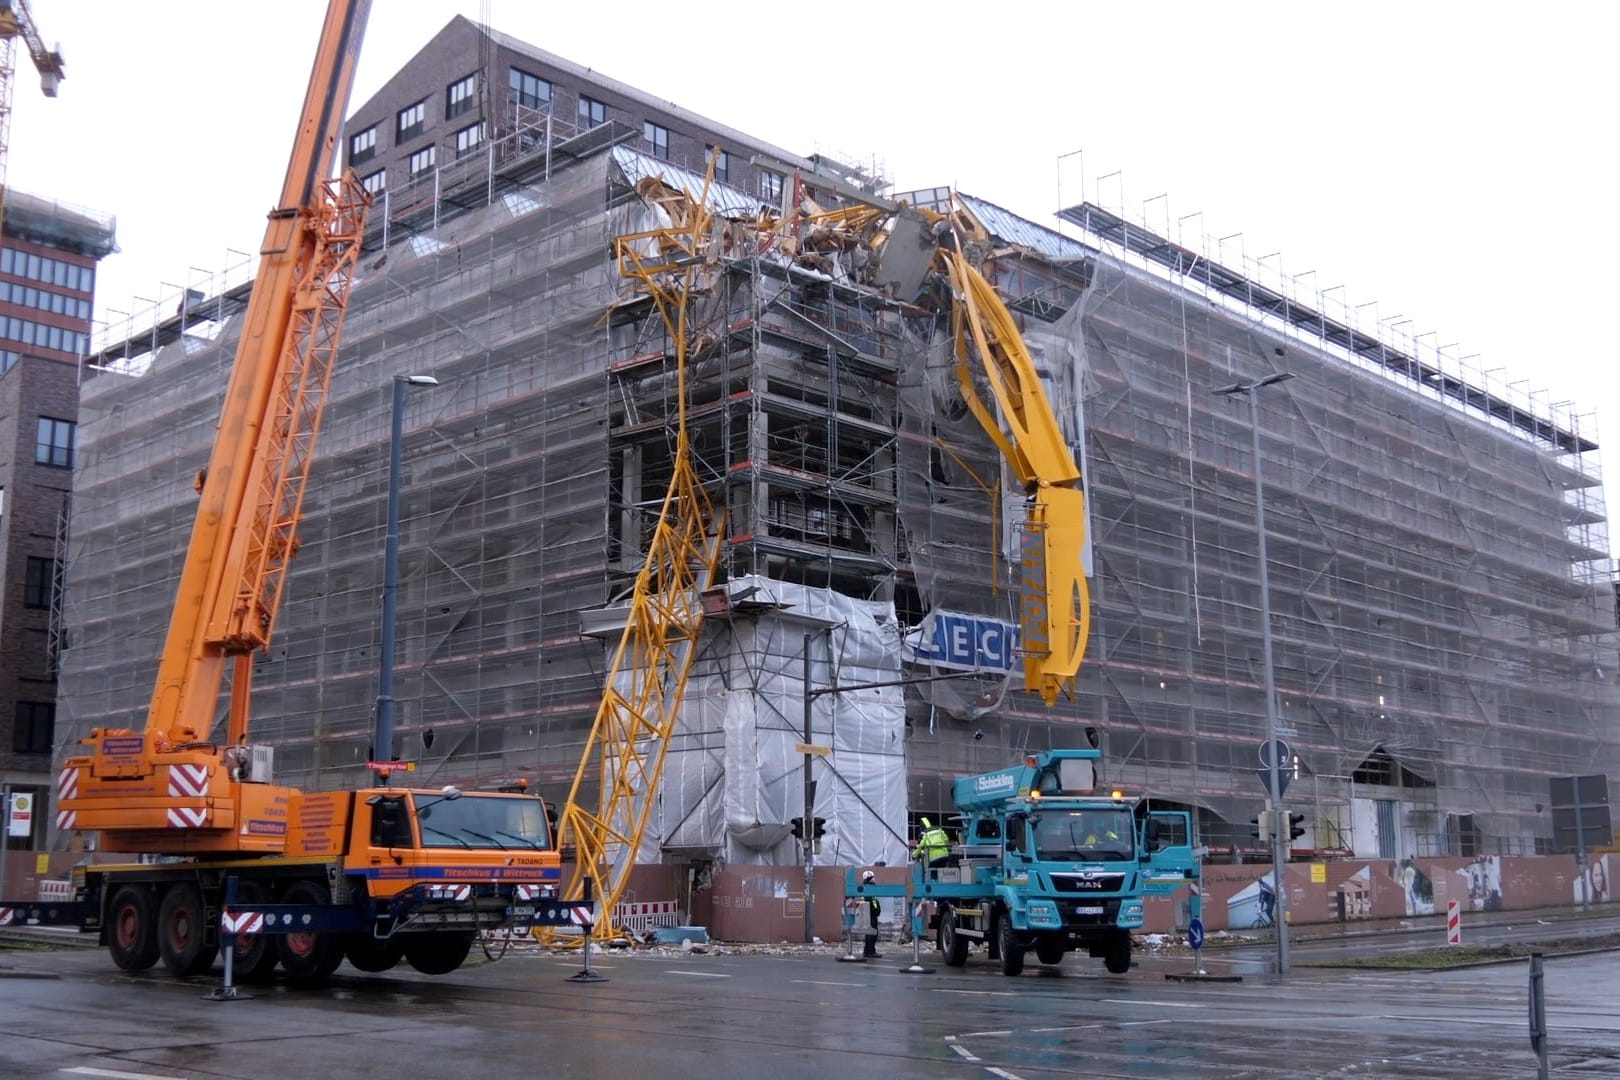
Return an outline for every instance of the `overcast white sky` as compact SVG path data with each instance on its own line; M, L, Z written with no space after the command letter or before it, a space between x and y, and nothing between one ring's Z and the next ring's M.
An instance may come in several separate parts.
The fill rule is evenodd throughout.
M1377 300L1379 315L1411 318L1404 330L1465 356L1607 417L1601 432L1620 440L1616 366L1604 316L1614 307L1620 239L1611 193L1616 101L1612 47L1620 37L1620 4L1552 2L1508 7L1473 3L998 3L871 6L817 23L816 5L470 0L375 0L353 100L358 106L457 12L793 151L880 158L899 189L951 184L1045 223L1061 202L1099 197L1160 222L1202 212L1184 225L1271 260L1312 290L1342 284L1352 306ZM283 174L325 0L30 0L47 42L61 42L68 73L57 100L44 99L25 55L18 58L8 184L117 215L120 252L102 263L97 316L224 266L228 249L254 251ZM1620 503L1620 455L1612 458L1609 503Z

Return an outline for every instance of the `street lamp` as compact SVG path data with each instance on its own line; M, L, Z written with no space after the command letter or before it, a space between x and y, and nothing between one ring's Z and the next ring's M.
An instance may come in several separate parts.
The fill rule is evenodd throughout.
M393 700L392 692L395 645L395 623L399 546L399 495L402 467L403 415L407 390L411 387L431 387L439 385L437 378L425 375L396 375L393 379L393 391L387 505L387 515L383 585L378 693L375 711L374 758L387 762L393 762Z
M1255 381L1230 385L1213 391L1218 395L1228 396L1245 395L1249 400L1254 464L1255 514L1257 531L1263 650L1262 660L1266 701L1265 730L1268 774L1267 809L1271 821L1272 873L1279 976L1286 974L1288 967L1286 888L1284 878L1286 859L1284 849L1287 818L1279 813L1281 800L1280 764L1277 740L1277 713L1273 655L1268 563L1262 484L1258 390L1294 377L1292 372L1278 372Z

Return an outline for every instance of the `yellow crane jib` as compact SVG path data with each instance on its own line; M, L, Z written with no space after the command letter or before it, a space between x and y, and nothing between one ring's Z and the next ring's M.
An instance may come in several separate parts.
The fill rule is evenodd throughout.
M993 287L958 250L940 251L953 293L952 325L959 384L969 409L1005 457L1032 500L1020 544L1021 626L1026 688L1039 693L1048 706L1062 693L1071 695L1089 634L1090 603L1082 556L1085 539L1085 503L1080 470L1070 450L1013 317ZM999 409L1000 419L978 393L975 365L987 383Z

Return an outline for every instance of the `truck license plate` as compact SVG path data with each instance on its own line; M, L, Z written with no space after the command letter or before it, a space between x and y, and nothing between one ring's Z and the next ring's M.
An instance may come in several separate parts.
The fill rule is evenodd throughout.
M513 908L513 917L518 918L528 918L533 916L535 912L535 908L531 905L518 905Z
M1104 906L1098 905L1078 905L1075 909L1075 913L1079 915L1100 915L1104 914L1105 910Z

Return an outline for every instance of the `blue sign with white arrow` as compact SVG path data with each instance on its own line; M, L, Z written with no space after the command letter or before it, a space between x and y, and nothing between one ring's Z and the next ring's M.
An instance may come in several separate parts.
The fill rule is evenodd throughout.
M1189 923L1187 933L1189 947L1195 950L1201 949L1205 938L1205 932L1203 922L1198 918L1192 918Z

